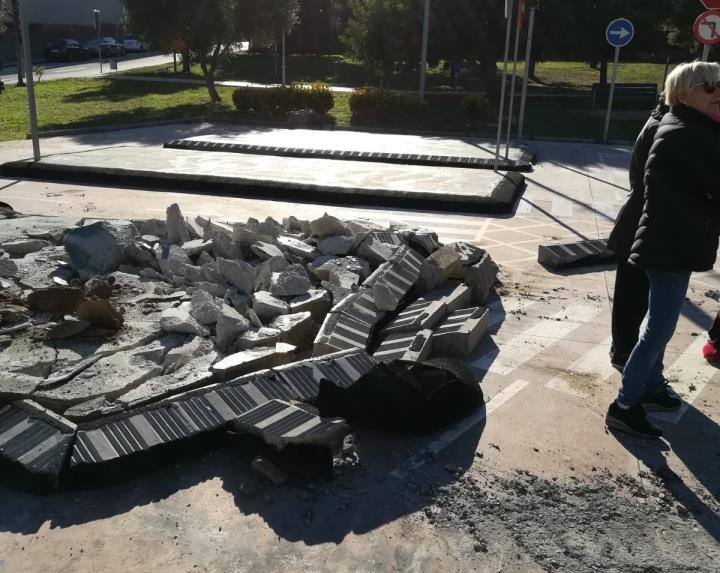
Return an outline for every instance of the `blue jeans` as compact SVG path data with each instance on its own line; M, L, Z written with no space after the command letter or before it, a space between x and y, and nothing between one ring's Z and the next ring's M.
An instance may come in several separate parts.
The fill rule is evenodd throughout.
M631 353L623 371L621 388L618 397L618 402L625 406L633 406L640 403L646 393L656 393L663 390L665 383L663 375L663 359L666 346L673 336L687 292L691 271L648 271L649 289L648 310L638 341Z

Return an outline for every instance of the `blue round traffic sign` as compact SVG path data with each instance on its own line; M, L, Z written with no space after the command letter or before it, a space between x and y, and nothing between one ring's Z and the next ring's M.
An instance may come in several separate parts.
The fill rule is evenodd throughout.
M632 22L624 18L620 18L612 21L608 26L606 32L606 39L611 46L618 48L622 48L630 43L634 36L635 30Z

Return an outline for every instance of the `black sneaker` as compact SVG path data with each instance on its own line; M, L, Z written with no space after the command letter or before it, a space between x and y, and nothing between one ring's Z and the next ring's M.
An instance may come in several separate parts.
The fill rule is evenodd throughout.
M625 409L619 407L615 401L609 407L606 417L606 423L607 427L625 432L642 438L657 439L662 435L662 430L656 427L648 421L644 408L641 404Z
M662 391L658 393L646 393L642 400L642 404L646 412L669 412L678 410L682 404L682 400L667 383L666 383Z

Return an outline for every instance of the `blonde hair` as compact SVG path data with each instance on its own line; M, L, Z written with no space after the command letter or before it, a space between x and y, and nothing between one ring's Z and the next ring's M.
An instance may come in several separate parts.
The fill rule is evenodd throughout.
M676 105L680 103L684 103L687 97L695 86L705 83L714 84L720 80L720 64L697 61L690 63L684 63L677 66L667 77L664 91L666 105L671 106Z

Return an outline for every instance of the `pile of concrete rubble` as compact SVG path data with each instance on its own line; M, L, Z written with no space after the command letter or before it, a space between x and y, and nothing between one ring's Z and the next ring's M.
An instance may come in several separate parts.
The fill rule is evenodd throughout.
M226 429L254 434L276 449L305 445L338 452L352 422L373 424L367 410L385 418L376 425L393 427L393 408L402 401L403 420L420 420L459 404L476 406L483 401L480 388L461 361L472 352L487 331L487 309L483 307L499 270L485 251L467 243L440 244L435 233L406 226L384 228L365 220L342 221L327 214L313 221L288 219L226 224L199 217L191 224L176 205L168 207L166 220L81 220L75 228L27 229L23 237L0 244L0 460L16 471L56 486L76 475L145 456L160 447ZM445 422L453 416L434 416Z

